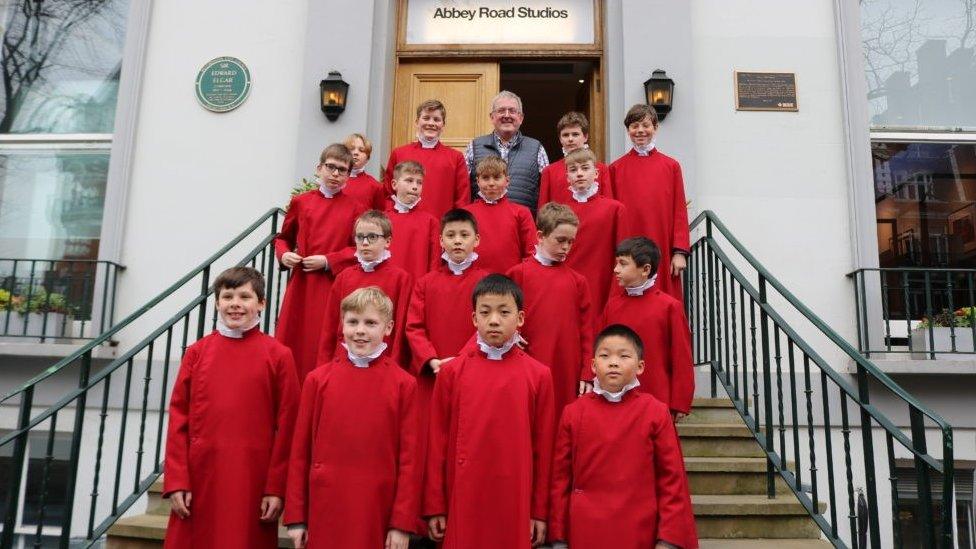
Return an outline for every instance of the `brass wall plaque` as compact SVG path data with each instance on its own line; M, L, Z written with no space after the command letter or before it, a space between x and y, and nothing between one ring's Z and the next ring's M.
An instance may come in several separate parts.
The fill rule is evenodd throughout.
M745 72L735 71L736 110L747 111L765 111L798 112L796 82L796 73L756 72Z

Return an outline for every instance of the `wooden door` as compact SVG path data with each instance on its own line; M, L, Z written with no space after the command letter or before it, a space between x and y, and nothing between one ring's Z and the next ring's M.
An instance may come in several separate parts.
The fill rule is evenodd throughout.
M439 99L447 109L446 125L441 139L444 144L463 152L472 138L489 133L493 129L489 118L490 102L499 90L499 64L492 62L417 62L401 60L397 70L391 135L393 148L415 140L416 106L428 99Z

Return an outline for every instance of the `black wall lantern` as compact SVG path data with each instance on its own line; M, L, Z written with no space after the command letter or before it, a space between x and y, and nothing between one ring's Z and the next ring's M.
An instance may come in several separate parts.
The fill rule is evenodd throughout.
M349 84L343 80L340 72L336 71L331 71L326 78L320 82L321 109L329 121L335 121L346 108Z
M644 86L646 99L646 103L654 108L658 115L659 120L664 120L667 115L672 109L673 99L674 81L668 77L665 71L660 69L655 69L650 78L644 82Z

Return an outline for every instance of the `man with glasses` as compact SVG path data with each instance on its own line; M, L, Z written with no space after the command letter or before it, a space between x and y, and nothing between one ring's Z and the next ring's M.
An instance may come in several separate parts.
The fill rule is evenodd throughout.
M471 181L471 189L472 199L476 199L478 191L475 173L478 162L488 156L500 157L507 163L510 182L507 196L511 201L528 207L534 214L538 197L540 173L549 163L547 155L541 143L536 139L522 135L519 130L524 118L521 99L515 94L509 91L501 91L493 100L489 116L494 126L494 133L474 138L466 149L465 156Z

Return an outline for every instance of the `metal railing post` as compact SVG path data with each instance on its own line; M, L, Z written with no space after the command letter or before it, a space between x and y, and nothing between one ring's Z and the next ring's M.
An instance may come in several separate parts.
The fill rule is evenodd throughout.
M7 486L6 509L3 525L3 531L0 535L0 549L10 549L13 545L16 522L20 501L21 480L23 476L29 432L27 428L30 420L34 390L33 385L23 391L19 409L17 429L20 433L14 444L12 459L11 477Z
M934 527L932 520L932 497L929 471L927 466L917 455L913 458L917 481L918 498L921 509L920 513L922 524L922 539L923 547L929 548L936 547ZM927 446L925 434L924 420L920 411L914 407L910 407L909 411L911 428L911 437L914 450L923 455L927 453Z
M767 303L767 289L766 278L760 274L759 279L761 337L762 350L764 403L765 425L765 439L767 456L766 460L767 464L767 496L771 499L775 497L775 468L769 454L773 452L774 438L773 426L772 389L769 336L768 317L765 307Z
M88 385L92 363L92 351L88 350L83 356L80 370L78 387L82 390L77 400L75 414L69 458L68 475L65 487L66 505L61 527L60 545L61 549L67 549L69 545L74 504L74 499L80 455L81 441L84 425L84 417L86 409L88 390Z
M706 236L705 249L707 269L704 269L704 279L708 286L708 292L707 299L709 331L708 346L708 356L710 375L710 394L712 398L717 397L717 374L713 365L716 355L716 336L715 281L711 279L715 272L715 257L710 248L712 237L712 228L710 220L706 220Z
M197 340L202 339L204 334L207 301L206 297L209 292L209 282L211 265L207 265L202 271L201 286L201 291L200 295L204 297L199 306L198 313Z
M868 519L871 547L877 549L881 548L880 535L880 523L878 515L878 502L873 435L871 424L871 416L867 409L870 402L869 381L866 370L862 364L858 363L857 368L857 383L861 421L862 441L864 453L865 481L869 515Z

